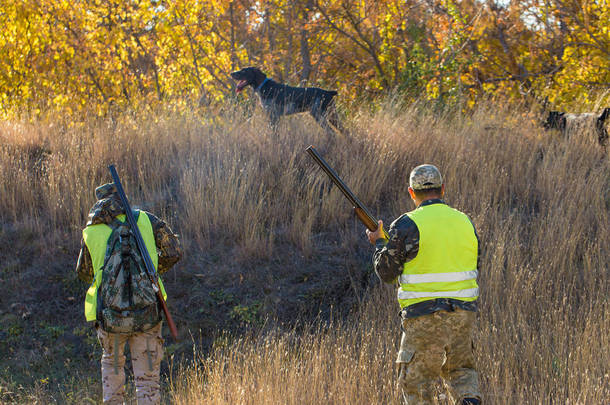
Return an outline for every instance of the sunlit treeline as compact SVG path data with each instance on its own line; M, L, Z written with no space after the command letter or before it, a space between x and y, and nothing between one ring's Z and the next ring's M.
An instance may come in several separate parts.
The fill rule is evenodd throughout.
M46 110L50 107L73 111L92 108L102 114L110 108L129 108L169 101L179 105L202 106L231 96L234 84L227 74L233 69L255 64L278 80L293 84L313 84L338 88L345 99L375 95L390 89L401 89L407 98L422 96L442 102L474 103L480 95L497 95L514 99L525 97L539 102L548 97L551 104L595 107L591 100L607 100L610 83L610 12L605 0L590 1L530 0L515 2L435 0L417 1L267 0L259 1L137 0L133 1L111 0L0 0L0 105L3 112Z

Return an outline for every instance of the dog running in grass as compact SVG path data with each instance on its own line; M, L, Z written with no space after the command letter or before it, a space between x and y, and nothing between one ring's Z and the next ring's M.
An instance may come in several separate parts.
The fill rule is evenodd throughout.
M292 87L276 82L268 77L259 69L255 67L247 67L229 74L237 83L236 92L240 92L248 86L252 87L257 95L272 127L275 128L281 116L304 112L309 112L324 130L331 131L330 123L338 132L344 132L339 122L333 98L337 95L337 91L327 90L314 87Z
M563 134L567 136L574 132L581 131L586 131L593 127L597 138L598 142L602 147L606 146L608 138L608 133L605 127L605 123L610 115L610 108L605 108L601 114L591 113L567 113L556 111L550 111L543 125L544 129L557 129Z

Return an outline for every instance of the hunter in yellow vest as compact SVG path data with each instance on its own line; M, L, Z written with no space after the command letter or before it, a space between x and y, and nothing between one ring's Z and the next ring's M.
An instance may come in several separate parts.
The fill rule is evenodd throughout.
M439 170L433 165L425 164L417 167L410 173L410 186L408 191L417 208L401 216L392 223L388 231L389 241L383 237L383 222L379 220L379 229L374 232L367 231L368 239L376 248L373 260L376 273L383 282L398 284L397 298L401 309L402 327L403 332L397 361L399 368L398 389L409 405L424 405L436 403L434 397L439 379L443 380L456 404L465 405L479 405L481 400L474 361L471 336L479 294L477 281L478 271L479 241L474 227L468 216L449 206L443 201L445 187Z
M130 349L138 404L160 404L160 367L163 351L162 326L154 294L150 301L155 304L146 306L140 311L113 312L104 307L101 290L108 296L108 280L102 277L103 269L111 258L116 258L124 254L120 251L114 256L109 256L109 245L121 240L130 241L127 233L118 235L116 228L125 229L125 214L113 183L109 183L96 188L95 193L98 200L90 211L88 221L83 233L83 241L76 269L79 278L90 285L86 295L84 306L86 321L95 321L98 338L103 349L101 364L103 392L103 403L108 404L124 404L125 360L124 348L127 342ZM158 275L162 274L171 268L182 256L182 252L179 240L166 223L148 212L136 210L137 224ZM150 288L150 280L138 277L137 266L131 265L129 272L123 268L117 272L123 278L113 280L113 287L129 283L127 298L122 294L117 294L118 299L131 302L144 295L133 293L134 287L143 286L142 291ZM139 251L126 248L125 254L138 256ZM163 296L167 298L160 276L159 283Z

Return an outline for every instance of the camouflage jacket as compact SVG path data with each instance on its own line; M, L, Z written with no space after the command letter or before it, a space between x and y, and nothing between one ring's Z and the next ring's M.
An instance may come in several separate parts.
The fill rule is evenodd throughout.
M376 240L376 249L373 256L373 264L376 273L381 280L387 283L393 283L403 272L404 264L412 260L417 256L419 249L419 231L417 225L404 213L393 222L388 230L389 240L381 239ZM476 310L476 303L467 303L458 300L444 299L434 299L408 307L403 313L403 317L410 317L423 315L443 309L447 310L455 306L472 311ZM422 202L420 206L424 206L438 203L445 204L442 199L432 199ZM479 244L479 258L480 256L480 242Z
M182 249L179 239L165 222L149 212L141 211L148 215L151 223L159 256L158 261L158 273L162 274L169 270L173 265L181 259L182 255ZM124 212L118 201L112 197L97 201L90 211L87 226L103 223L110 224L114 218ZM81 248L77 262L76 271L79 279L89 284L93 281L94 271L90 254L87 247L83 241L81 241Z

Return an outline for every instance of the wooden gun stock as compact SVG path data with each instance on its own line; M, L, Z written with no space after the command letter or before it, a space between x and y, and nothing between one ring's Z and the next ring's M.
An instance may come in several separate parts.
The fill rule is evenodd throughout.
M109 169L126 215L127 221L134 236L141 255L144 261L148 276L153 286L166 318L170 332L174 340L178 340L178 331L171 315L169 311L158 282L158 277L150 256L143 239L124 191L117 172L114 165L109 165Z
M354 213L359 220L364 224L367 229L373 232L377 230L378 228L378 224L377 222L373 222L373 219L367 216L365 212L360 208L356 207L354 207Z
M332 181L352 204L354 208L354 212L357 217L372 233L378 229L378 221L353 193L345 183L341 179L335 171L328 164L315 149L313 146L309 146L306 150L307 152L316 162L329 177ZM389 240L387 232L383 229L384 237Z
M162 309L165 315L166 319L172 338L176 341L178 340L178 333L177 328L169 311L166 302L160 289L157 289L157 296L162 307Z

